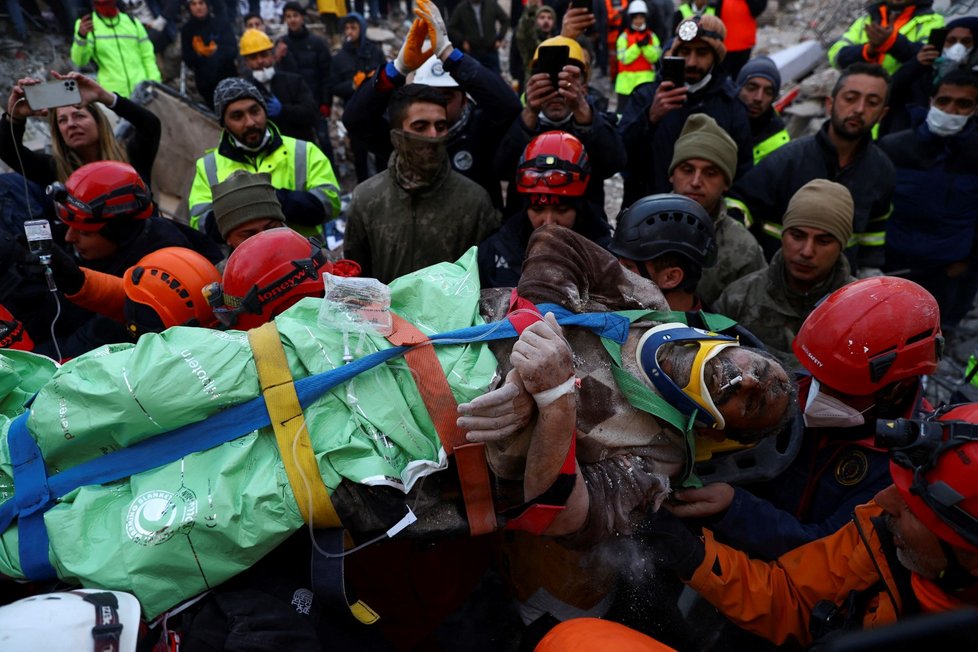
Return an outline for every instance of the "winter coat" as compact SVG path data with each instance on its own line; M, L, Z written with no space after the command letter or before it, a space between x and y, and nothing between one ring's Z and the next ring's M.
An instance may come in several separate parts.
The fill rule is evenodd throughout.
M796 292L788 286L782 251L777 251L767 269L756 271L730 284L712 307L715 311L733 318L759 338L764 344L769 352L776 356L787 368L798 368L799 364L792 352L792 342L805 319L823 297L855 279L850 274L846 257L840 254L833 269L823 281L804 294Z
M923 121L913 129L892 134L879 141L880 148L889 156L896 168L896 185L893 202L894 209L887 226L886 252L887 266L899 265L913 268L942 267L953 262L973 260L978 248L978 128L973 117L960 134L945 138L934 135Z
M331 106L332 100L330 88L328 81L331 73L331 56L329 47L325 40L310 33L304 25L299 32L290 31L280 40L288 46L288 52L295 58L300 76L303 78L312 94L314 101L321 105Z
M487 54L495 49L495 43L502 40L505 36L509 25L509 17L495 0L482 0L479 7L482 27L481 32L471 2L465 0L459 2L453 10L447 26L450 38L457 48L462 48L464 42L468 42L470 50L467 54L477 57Z
M733 139L739 148L735 179L739 178L752 167L752 141L747 110L738 97L738 90L728 76L715 69L713 79L701 90L688 96L683 107L670 112L655 126L648 120L648 112L660 82L639 85L633 92L622 116L618 129L626 146L628 166L625 170L625 188L623 205L628 206L648 194L670 192L669 169L673 156L675 144L688 117L695 113L704 113L713 118Z
M697 296L710 307L718 299L725 288L735 281L753 272L764 269L767 265L763 251L753 235L747 230L745 226L728 215L725 204L721 204L718 216L713 219L716 231L717 253L717 261L714 266L703 269L701 278L696 289Z
M123 12L109 20L93 12L92 16L93 30L84 37L79 36L80 18L75 22L70 57L73 65L81 67L93 60L98 67L97 79L102 88L128 98L140 82L147 80L160 82L161 78L152 44L143 25Z
M901 23L902 15L895 20L887 11L887 20L883 21L883 13L888 8L886 2L876 2L868 6L865 14L852 23L842 37L831 46L828 52L828 58L831 65L839 69L844 69L853 63L862 62L879 63L892 75L905 63L914 58L917 52L926 41L931 31L944 26L944 17L933 10L933 0L915 0L903 10L911 12L909 20ZM868 38L865 27L871 22L892 26L900 24L891 44L885 44L883 53L873 58L868 57Z
M356 13L351 13L350 16L356 18L360 25L360 36L359 43L349 43L344 41L341 48L332 58L329 83L330 93L340 98L345 104L356 90L353 84L353 77L359 72L370 74L385 62L384 56L379 47L366 38L367 22L363 17Z
M887 219L890 213L895 179L893 164L883 151L866 136L850 165L839 168L838 154L828 135L827 123L814 135L792 141L772 153L734 184L729 196L745 211L745 219L769 257L780 248L781 223L789 202L796 191L813 179L827 179L848 187L854 201L853 236L846 251L851 267L882 267Z
M198 19L191 16L181 28L181 56L183 61L193 72L197 89L207 106L213 108L213 92L219 82L226 78L238 76L235 63L238 49L235 37L230 25L208 14L204 19ZM215 48L211 54L205 54L211 48Z
M355 188L348 211L343 255L361 264L363 277L375 277L386 284L398 277L436 263L456 260L470 247L475 246L499 226L499 218L485 190L477 184L454 171L446 164L434 184L423 190L408 192L398 184L395 169L396 152L387 170L361 183Z

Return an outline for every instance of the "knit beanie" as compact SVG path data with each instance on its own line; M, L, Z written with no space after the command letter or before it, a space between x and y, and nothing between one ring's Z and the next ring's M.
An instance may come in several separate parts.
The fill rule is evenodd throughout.
M228 235L239 226L253 220L264 219L276 219L281 221L284 227L285 218L268 174L264 173L252 174L242 170L237 170L226 179L213 187L213 209L217 226L222 238L226 240Z
M783 228L800 227L809 227L823 230L835 237L845 249L853 232L854 203L850 191L843 185L824 179L814 179L802 187L791 197L783 221Z
M735 141L717 123L712 117L702 113L697 113L689 116L674 147L674 153L669 169L670 175L679 164L691 159L702 159L710 161L723 171L728 184L732 183L737 164L738 149Z
M766 56L759 56L751 59L744 65L737 77L736 83L738 88L742 88L751 78L761 77L770 81L773 85L775 98L779 94L781 85L781 78L779 70L773 60Z
M538 8L537 14L545 13L549 13L556 21L557 18L556 12L551 6L543 5Z
M225 110L230 103L243 99L253 99L258 102L267 113L267 105L264 97L255 85L248 81L239 77L230 77L221 81L214 90L213 99L213 104L221 125L224 126L224 116Z
M705 14L694 18L680 22L675 31L676 36L670 54L674 53L682 43L700 39L709 45L716 55L716 64L721 63L725 58L727 50L724 42L728 31L721 19L714 15ZM691 38L683 38L689 29L687 24L695 21L697 28L695 35Z

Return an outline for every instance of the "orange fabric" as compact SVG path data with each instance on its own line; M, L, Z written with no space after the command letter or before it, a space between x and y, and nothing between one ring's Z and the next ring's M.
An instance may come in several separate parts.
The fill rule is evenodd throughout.
M458 474L470 532L474 537L496 531L498 524L493 505L493 498L486 459L485 444L480 442L456 446L454 450Z
M960 609L970 605L945 593L934 583L916 574L912 574L911 581L913 591L919 602L923 613L936 613Z
M882 626L896 621L901 606L890 601L890 593L899 601L899 595L883 554L879 539L870 519L881 514L883 509L871 501L856 508L854 520L833 534L795 549L771 563L750 559L745 553L716 542L711 532L705 530L706 555L704 561L688 583L726 616L743 628L779 644L793 638L805 645L811 642L808 625L812 609L819 600L827 599L842 605L851 590L864 591L881 579L891 592L880 591L875 609L868 610L863 622L864 627ZM880 577L875 564L882 568L885 576ZM714 564L719 564L719 574L714 572ZM862 542L861 530L869 544Z
M675 650L639 632L617 623L594 618L578 618L566 621L558 625L545 635L535 649L535 652L593 652L599 650L603 652L675 652Z
M85 280L79 292L73 295L65 295L69 300L81 307L100 314L120 323L125 323L124 310L126 295L124 289L123 278L81 267L85 276Z
M644 57L640 55L633 62L626 64L618 62L618 72L639 72L653 70L653 64ZM652 32L650 30L642 33L629 31L627 35L628 46L630 47L649 34L650 42Z
M719 17L727 29L727 35L724 42L728 52L747 50L753 48L756 42L757 21L751 14L750 10L745 0L723 0Z
M886 54L892 47L897 39L903 26L913 17L914 11L910 7L903 10L897 17L893 24L893 28L891 34L879 49L877 57L873 58L869 57L869 45L864 46L863 51L863 57L867 60L882 65ZM889 22L890 16L885 4L880 6L881 20L881 26L887 27Z

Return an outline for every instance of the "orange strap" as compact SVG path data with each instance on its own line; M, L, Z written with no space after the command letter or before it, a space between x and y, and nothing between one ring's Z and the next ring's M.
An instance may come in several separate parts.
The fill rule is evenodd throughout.
M913 11L905 8L898 16L894 22L892 32L885 42L879 48L877 57L872 58L868 55L869 51L869 44L865 45L863 51L864 59L882 65L886 54L892 47L895 43L903 26L913 17ZM885 5L880 6L881 20L881 27L888 27L889 14Z
M449 456L454 454L471 535L476 536L494 531L497 525L483 443L469 444L465 438L465 432L457 427L457 404L433 347L427 345L413 348L406 353L404 357L415 378L416 384L443 446ZM387 339L393 344L409 346L428 343L429 339L411 323L391 312L394 329Z

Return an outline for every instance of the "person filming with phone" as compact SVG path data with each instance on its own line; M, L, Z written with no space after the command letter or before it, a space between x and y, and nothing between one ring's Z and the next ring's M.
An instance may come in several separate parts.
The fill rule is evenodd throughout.
M703 15L681 22L676 29L676 38L662 60L662 73L658 81L642 84L635 88L626 106L618 129L628 149L628 164L625 169L624 204L629 205L647 194L670 192L669 167L676 142L688 117L695 113L703 113L713 118L733 139L737 146L737 161L734 180L752 167L752 138L747 110L738 98L737 88L720 66L726 55L726 26L717 16ZM682 66L682 75L677 74L680 62Z

